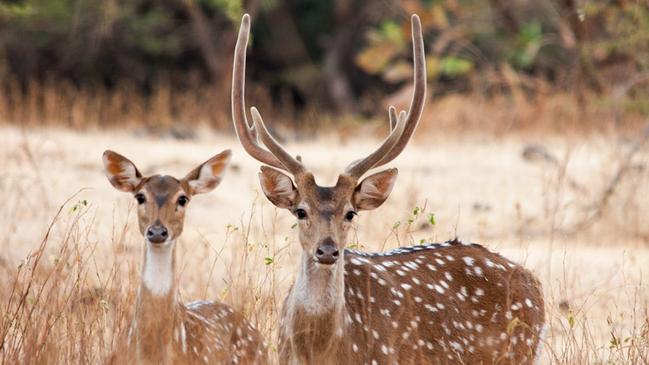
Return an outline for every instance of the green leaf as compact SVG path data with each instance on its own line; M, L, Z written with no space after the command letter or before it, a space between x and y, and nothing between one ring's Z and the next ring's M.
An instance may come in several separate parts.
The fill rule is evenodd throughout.
M8 17L6 18L15 17L25 17L35 15L36 11L32 5L27 3L21 4L7 4L3 3L0 3L0 17Z
M454 76L461 76L466 74L473 70L474 65L472 61L468 59L457 57L450 56L443 59L441 68L444 75L453 77Z
M527 45L531 43L535 43L540 41L542 37L542 28L540 23L535 21L524 25L519 32L518 37L518 41L523 45Z
M99 304L99 306L102 310L107 311L109 309L110 305L110 303L105 299L101 299L98 304Z
M243 13L243 5L241 0L202 0L201 2L213 9L223 12L230 20L235 21L239 20Z
M527 69L531 67L536 59L542 42L543 34L541 24L538 22L532 22L524 25L516 36L516 49L513 55L512 61L516 67L523 69Z
M398 52L398 47L393 43L389 41L382 41L377 44L366 48L356 55L355 60L356 65L367 73L374 74L378 74L387 68L391 60Z
M428 217L428 221L431 225L435 225L436 224L435 215L433 213L429 213Z
M437 57L429 55L430 56L426 56L427 79L432 80L436 78L442 71L442 61Z
M88 205L88 201L84 199L82 200L80 200L71 208L70 213L71 213L75 212L79 210L83 207L87 207Z
M391 42L398 45L402 45L404 42L403 36L400 25L394 21L390 20L386 20L380 25L379 32L382 38Z
M573 314L574 313L569 313L568 317L568 321L570 328L573 328L575 324L575 318Z

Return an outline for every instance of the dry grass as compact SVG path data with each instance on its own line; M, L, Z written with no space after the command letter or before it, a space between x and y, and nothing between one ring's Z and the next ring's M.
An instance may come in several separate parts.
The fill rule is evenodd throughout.
M99 85L79 87L69 82L57 80L33 81L25 86L14 80L4 80L0 87L0 120L7 123L34 126L50 125L77 128L116 127L127 125L136 125L146 128L153 126L165 129L172 129L174 121L186 125L208 124L220 128L229 127L228 110L223 109L220 105L228 105L228 93L198 80L188 90L178 90L171 88L166 82L159 82L153 86L150 95L144 95L140 89L124 81L111 89Z
M97 84L79 87L65 80L30 81L26 86L10 78L0 81L0 123L33 127L48 126L87 129L125 127L137 127L149 134L182 137L191 137L195 126L206 125L222 130L231 130L230 110L229 106L229 87L207 84L196 75L189 75L186 89L174 88L162 79L152 86L149 95L124 80L111 88ZM514 131L535 132L553 132L577 134L615 130L635 130L644 123L646 116L628 107L634 100L625 94L600 94L559 90L535 78L532 87L511 74L512 78L500 92L489 92L490 88L498 88L499 82L473 82L475 92L463 94L453 93L432 96L423 116L436 121L422 125L421 129L442 133L462 134L469 130L477 130L495 136L508 135ZM250 82L246 87L248 103L259 106L265 115L275 126L286 125L293 129L297 126L303 133L312 133L333 127L338 131L349 132L358 126L356 118L329 115L325 106L312 104L302 111L296 110L289 97L279 97L281 103L274 101L265 86ZM405 109L410 103L411 89L406 87L378 101L382 111L392 104ZM371 95L371 99L358 101L364 111L378 103ZM370 124L367 128L376 131L375 124Z
M141 258L142 241L135 226L132 197L113 190L101 172L101 153L108 147L128 156L146 173L161 172L179 175L226 147L234 150L234 164L216 192L192 200L179 249L182 275L181 293L184 301L204 298L219 299L245 312L262 329L273 346L280 304L294 275L299 249L291 215L274 209L260 194L256 174L259 165L243 153L232 136L218 136L201 130L198 140L147 139L124 131L82 133L50 129L22 131L12 127L0 128L0 159L4 163L0 176L0 234L3 238L0 256L1 363L97 363L113 349L130 316ZM631 144L615 135L572 138L545 137L541 142L556 158L556 163L525 161L520 154L526 144L540 141L523 136L501 138L468 136L450 138L441 134L431 135L425 145L422 134L393 165L400 167L399 181L390 199L377 211L361 214L352 243L368 250L380 250L425 239L440 241L456 236L483 244L533 269L544 284L550 326L543 363L564 364L640 364L649 362L649 294L646 283L649 254L649 216L646 211L649 194L649 151L643 147L631 160L632 167L616 187L601 216L590 225L580 226L609 184ZM336 137L321 137L316 141L287 144L292 151L298 151L323 183L333 183L338 169L373 146L374 141L340 143ZM434 213L435 225L429 223L429 214Z

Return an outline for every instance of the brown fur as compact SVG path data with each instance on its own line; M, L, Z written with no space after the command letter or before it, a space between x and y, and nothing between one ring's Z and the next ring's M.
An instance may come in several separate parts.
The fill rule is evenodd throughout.
M291 307L285 305L283 319L293 318L292 326L301 330L280 331L280 351L281 363L328 364L371 364L373 359L378 364L532 364L537 356L536 351L544 321L544 302L538 280L525 269L478 245L466 245L454 241L445 243L398 249L393 253L381 254L366 254L349 250L345 252L344 307L339 313L332 311L313 316L300 310L290 313ZM345 324L339 329L334 327L341 315ZM472 266L466 263L464 257L471 258ZM335 337L336 330L341 333L342 337ZM436 271L431 271L428 265L432 265Z
M238 313L228 306L219 302L207 301L196 302L185 305L178 302L178 275L176 271L176 240L183 231L186 204L193 195L210 191L217 186L229 160L230 152L225 151L195 168L183 179L158 175L143 178L132 162L117 153L107 150L104 154L104 163L109 181L119 190L133 193L140 198L137 211L140 232L147 238L146 231L153 225L168 229L168 237L162 242L152 243L145 239L142 279L136 301L135 315L127 336L109 360L111 364L135 363L144 364L267 364L266 346L260 333ZM187 200L182 205L180 197Z
M529 364L534 362L544 320L544 306L540 284L534 276L522 267L478 245L465 245L457 241L398 249L386 254L370 254L346 250L334 265L323 265L316 262L313 254L322 242L333 242L342 252L351 222L346 220L345 213L349 211L375 208L385 200L393 184L394 174L378 173L370 176L357 185L354 178L342 174L335 187L318 187L309 172L296 176L296 186L288 185L286 176L272 169L272 180L266 179L269 168L263 168L262 183L272 181L264 190L272 198L274 184L295 189L286 208L292 211L304 209L307 217L299 219L300 241L304 250L300 270L285 302L281 321L279 354L281 363L318 364L371 363L382 364Z

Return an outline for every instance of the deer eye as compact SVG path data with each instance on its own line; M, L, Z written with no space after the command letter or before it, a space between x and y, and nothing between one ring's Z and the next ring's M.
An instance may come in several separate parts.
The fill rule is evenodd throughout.
M348 221L352 221L357 214L355 211L348 211L345 216L345 219Z
M141 205L145 203L146 201L145 195L141 193L139 193L135 195L135 199L136 199L139 205Z
M183 206L183 207L189 202L189 198L188 197L183 195L184 196L180 196L177 201L178 205Z
M306 218L307 216L307 214L305 210L303 209L296 209L294 212L294 213L297 217L297 218L301 220Z

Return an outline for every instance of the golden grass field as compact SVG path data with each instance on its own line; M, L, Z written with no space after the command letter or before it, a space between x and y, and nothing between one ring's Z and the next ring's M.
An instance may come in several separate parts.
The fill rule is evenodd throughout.
M165 173L181 177L199 163L226 148L233 149L233 163L217 190L192 200L179 246L182 300L219 299L245 312L263 331L274 350L279 308L293 277L301 250L290 213L275 209L261 194L256 175L260 165L243 152L233 135L199 129L198 139L182 141L149 137L128 131L77 131L54 129L22 129L6 126L0 127L0 222L0 301L2 346L0 354L3 363L56 364L99 363L112 351L129 318L137 284L143 242L137 228L132 196L114 190L102 173L101 153L108 147L132 159L144 174ZM455 237L479 243L525 265L537 274L544 286L550 328L544 345L543 364L649 364L649 212L649 147L633 150L634 139L613 133L586 136L518 135L503 137L475 135L421 133L391 165L400 168L396 188L382 208L361 214L351 245L376 251L426 240L442 241ZM289 150L300 154L322 184L332 183L347 163L369 151L379 143L379 138L341 138L333 134L313 140L286 143ZM528 144L541 144L557 159L556 163L523 158L523 151ZM603 193L611 186L611 195Z

